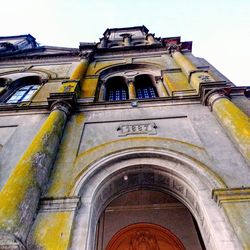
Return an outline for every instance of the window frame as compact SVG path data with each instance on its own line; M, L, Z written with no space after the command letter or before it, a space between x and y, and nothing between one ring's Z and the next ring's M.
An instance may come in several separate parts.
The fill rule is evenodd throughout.
M14 91L5 101L6 104L17 104L23 102L27 102L31 101L35 93L39 90L40 86L39 84L32 84L30 85L26 85L22 86ZM21 95L19 94L20 95L17 94L21 92ZM29 96L29 98L26 97ZM13 101L10 100L13 99ZM16 99L15 97L16 95Z

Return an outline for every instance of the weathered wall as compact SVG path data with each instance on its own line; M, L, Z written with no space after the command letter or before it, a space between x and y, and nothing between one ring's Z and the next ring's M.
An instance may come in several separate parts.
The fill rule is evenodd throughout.
M2 149L0 149L0 185L1 189L7 180L11 172L31 142L33 138L40 128L43 123L47 117L47 114L31 114L25 113L27 114L11 115L4 115L0 116L0 136L1 140L0 144L3 144Z
M171 151L197 162L198 166L218 180L226 188L250 186L250 169L245 159L211 111L199 102L199 93L191 85L188 78L170 55L164 50L138 53L134 52L120 52L114 59L114 54L108 53L104 56L98 55L89 65L84 79L80 79L80 98L77 109L70 117L65 128L62 139L48 185L48 189L43 195L38 213L29 235L28 242L29 249L66 249L70 246L75 215L80 202L78 197L72 197L74 186L93 163L113 154L131 149L144 147ZM41 87L29 104L31 108L37 107L36 111L27 108L23 111L4 111L0 116L0 188L3 187L15 166L48 116L47 98L52 93L61 92L62 82L69 79L79 62L73 58L63 60L54 58L49 61L45 60L23 61L13 61L4 65L0 63L0 77L6 77L14 80L21 76L22 72L39 75L44 81ZM128 76L146 73L162 78L163 83L168 93L165 99L145 102L140 100L136 107L132 107L129 100L123 103L101 104L91 103L98 94L96 90L101 84L100 79L105 75L104 79L113 74L126 74L126 67L130 67ZM228 81L225 77L202 58L196 58L190 53L184 55L199 69L207 70L216 81ZM236 211L235 205L226 205L225 209L233 227L241 233L241 225L244 221ZM234 96L231 100L247 114L249 114L248 99ZM107 225L122 215L118 213L111 216ZM169 216L177 216L181 221L187 215L170 213ZM238 205L242 208L248 207L248 203ZM113 72L112 67L121 67ZM132 212L129 219L136 216ZM153 215L152 222L158 217ZM242 227L246 231L250 226ZM242 236L247 247L247 240ZM172 101L171 97L179 97ZM188 97L187 101L181 100ZM161 218L165 216L163 211ZM88 65L87 60L84 67ZM188 214L190 224L191 218Z

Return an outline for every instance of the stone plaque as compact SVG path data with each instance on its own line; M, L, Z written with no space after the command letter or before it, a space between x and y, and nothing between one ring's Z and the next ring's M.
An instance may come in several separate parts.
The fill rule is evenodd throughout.
M157 127L155 123L153 122L138 122L134 123L126 123L120 124L118 128L117 127L118 135L119 136L125 136L133 134L146 134L153 135L157 133L156 129Z

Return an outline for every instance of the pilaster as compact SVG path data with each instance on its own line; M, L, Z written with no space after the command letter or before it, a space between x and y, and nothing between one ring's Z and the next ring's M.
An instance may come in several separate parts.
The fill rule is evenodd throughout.
M63 81L58 93L51 93L48 99L48 101L51 112L46 120L17 164L0 193L0 249L25 249L24 244L31 227L37 211L39 201L42 194L46 190L51 170L53 166L64 129L68 117L74 108L76 104L79 83L82 80L87 69L88 62L84 59L79 64L68 81Z
M52 110L49 116L42 126L22 157L17 164L5 185L1 191L0 196L0 248L6 245L6 233L13 236L11 238L17 238L24 243L29 230L35 216L40 196L46 189L49 177L63 132L70 110L70 106L66 103L57 102L52 106ZM10 246L13 243L9 242Z

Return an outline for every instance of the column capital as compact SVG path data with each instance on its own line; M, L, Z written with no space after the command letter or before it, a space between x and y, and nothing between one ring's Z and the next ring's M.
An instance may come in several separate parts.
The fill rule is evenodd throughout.
M73 109L72 105L68 102L63 100L58 100L54 102L53 102L51 106L51 111L58 110L59 110L65 113L67 117L70 115Z
M216 101L222 98L230 99L229 98L229 90L227 89L214 89L216 90L212 90L208 92L204 98L203 104L207 105L208 107L209 105L212 112L213 105Z
M169 43L171 44L167 44L166 47L169 54L171 55L175 52L180 52L181 50L182 43L181 45L181 43L179 44Z
M89 61L91 61L93 57L94 53L94 51L92 50L90 51L84 51L80 52L79 56L80 56L81 59L85 59Z
M134 83L135 79L130 77L131 78L126 78L126 80L128 84L133 83Z
M71 112L75 109L77 101L75 93L67 92L69 93L50 93L50 96L47 98L49 105L51 111L55 110L59 110L63 111L66 115L67 116L69 116Z

